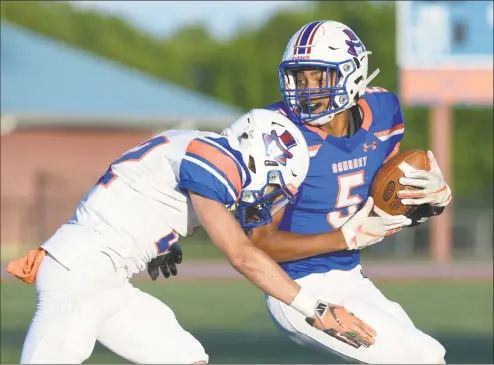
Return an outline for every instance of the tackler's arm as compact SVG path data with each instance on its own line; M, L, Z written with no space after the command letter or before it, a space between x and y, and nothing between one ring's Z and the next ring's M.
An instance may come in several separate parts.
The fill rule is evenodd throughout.
M245 234L240 225L221 203L195 194L190 193L191 200L195 211L204 228L216 246L223 251L232 265L250 281L267 294L273 296L306 316L306 322L310 325L335 338L355 348L362 346L368 347L375 342L376 332L368 325L341 306L318 300L310 294L306 292L282 270L280 266L261 250L255 247Z
M263 252L252 244L247 237L241 227L225 206L218 202L193 193L189 192L194 209L205 230L208 234L214 244L225 254L231 265L253 283L265 292L288 304L292 302L300 289L298 285L288 277L286 273L272 260Z

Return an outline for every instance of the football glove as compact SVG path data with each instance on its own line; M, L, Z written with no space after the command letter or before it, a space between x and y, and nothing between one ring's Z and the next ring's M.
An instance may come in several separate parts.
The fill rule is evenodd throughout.
M178 272L177 265L181 263L183 257L181 248L178 243L175 243L170 246L170 248L150 261L148 264L148 273L153 281L154 281L158 278L160 269L165 278L169 278L171 275L176 276Z
M444 180L442 173L432 152L428 150L428 156L430 163L431 171L421 170L405 172L403 177L399 179L400 184L419 188L419 190L402 190L397 193L398 197L402 198L401 202L405 205L416 205L429 204L436 207L444 207L449 204L452 198L451 190Z
M416 210L410 215L408 216L412 221L409 227L414 227L427 221L429 217L441 215L440 214L444 211L445 207L441 207L433 206L429 204L424 204L418 206Z
M375 341L376 332L368 325L357 317L352 313L347 311L343 306L331 304L319 300L316 305L314 316L306 318L306 322L310 325L339 340L353 347L358 348L362 346L367 348L372 345Z
M358 250L382 241L384 237L400 231L402 227L409 226L412 222L410 219L402 215L392 216L369 216L373 208L374 202L370 196L365 205L340 228L349 250Z

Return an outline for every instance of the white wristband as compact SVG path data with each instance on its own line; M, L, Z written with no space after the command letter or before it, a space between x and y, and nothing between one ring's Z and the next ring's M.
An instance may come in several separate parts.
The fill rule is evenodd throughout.
M299 292L293 300L290 306L298 311L307 317L312 317L315 313L315 308L318 300L305 293L301 287Z

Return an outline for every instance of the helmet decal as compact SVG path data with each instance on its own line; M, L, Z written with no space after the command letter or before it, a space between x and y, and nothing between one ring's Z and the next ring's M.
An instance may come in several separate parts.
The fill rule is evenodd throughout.
M293 147L297 145L296 141L289 131L284 131L280 137L275 130L272 130L270 134L263 134L263 137L266 149L266 155L274 158L275 161L285 166L287 159L291 159L293 156L289 150Z
M366 49L359 39L352 30L348 28L349 29L344 29L343 32L348 36L349 40L346 40L346 44L349 46L348 53L353 56L358 57L363 51L364 53Z

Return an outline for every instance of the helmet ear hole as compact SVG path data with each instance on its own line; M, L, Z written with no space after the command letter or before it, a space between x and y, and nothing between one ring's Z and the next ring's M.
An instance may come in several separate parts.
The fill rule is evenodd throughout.
M255 160L254 159L251 154L250 156L249 154L249 159L248 166L249 170L255 174L256 172Z

